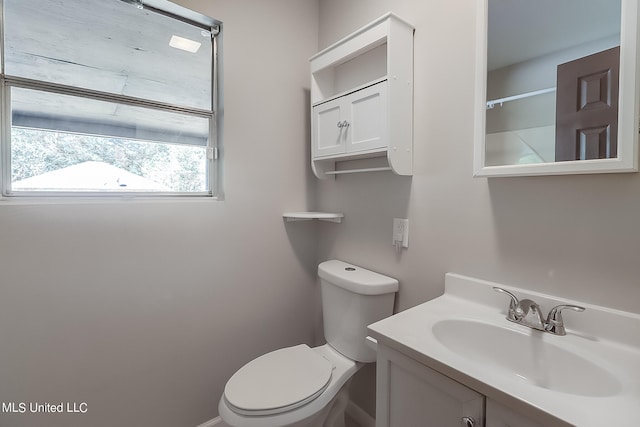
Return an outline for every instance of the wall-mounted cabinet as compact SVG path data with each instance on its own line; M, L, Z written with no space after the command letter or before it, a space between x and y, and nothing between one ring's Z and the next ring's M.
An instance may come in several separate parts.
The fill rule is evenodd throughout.
M378 170L391 170L400 175L412 175L413 140L413 27L393 14L388 13L320 52L311 58L312 167L317 177L324 178L341 173ZM367 159L373 157L386 157L386 162L382 167L341 170L335 166L342 161Z
M330 156L369 150L384 149L388 146L387 129L385 118L387 109L386 102L386 82L380 82L371 86L316 106L313 110L313 124L315 147L315 157Z

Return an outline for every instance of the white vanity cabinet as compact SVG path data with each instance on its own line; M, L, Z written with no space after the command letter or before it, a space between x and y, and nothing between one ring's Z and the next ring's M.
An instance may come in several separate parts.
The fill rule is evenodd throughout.
M383 81L352 93L326 102L313 107L313 138L312 157L316 159L326 156L354 153L378 149L385 149L389 145L386 119L387 113L387 83Z
M399 352L378 342L377 371L377 402L376 427L547 427L503 405Z
M390 170L400 175L412 175L413 150L413 27L392 13L388 13L321 51L310 59L311 77L311 156L313 170L318 178L326 178L342 173L378 170ZM366 164L351 168L336 168L336 164L345 161L367 162L371 158L383 158L373 169Z
M521 301L533 300L541 307L585 307L584 313L570 314L563 319L567 326L565 336L532 330L523 324L516 324L505 319L510 300L496 294L496 288L505 288L500 284L447 272L443 295L369 325L367 329L372 342L377 342L377 427L451 426L500 427L589 427L632 425L640 407L640 335L640 315L511 287L507 288Z
M378 343L377 352L377 400L376 427L482 427L484 423L484 399L483 395L388 347Z
M545 427L545 425L541 424L510 409L492 400L487 398L486 403L486 420L485 427Z

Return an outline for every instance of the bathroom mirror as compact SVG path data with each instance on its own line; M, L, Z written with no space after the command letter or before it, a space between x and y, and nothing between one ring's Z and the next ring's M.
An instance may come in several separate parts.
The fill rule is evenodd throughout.
M639 110L638 75L638 2L634 0L483 0L478 3L477 17L474 176L514 176L622 172L637 171Z

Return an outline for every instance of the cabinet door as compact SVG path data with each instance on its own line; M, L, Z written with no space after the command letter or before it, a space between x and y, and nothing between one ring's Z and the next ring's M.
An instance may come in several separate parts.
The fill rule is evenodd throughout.
M482 427L484 422L484 396L396 351L378 343L377 374L377 400L376 427L454 427L469 426Z
M486 406L486 427L544 427L544 425L522 415L517 413L506 407L501 405L490 399L487 399Z
M346 118L348 126L345 130L346 142L346 150L348 153L387 147L388 143L387 82L384 81L353 93L347 96L345 100L347 104L348 112Z
M345 139L344 132L346 129L344 116L344 100L339 98L313 107L312 114L313 118L312 129L312 156L314 157L341 154L345 152Z

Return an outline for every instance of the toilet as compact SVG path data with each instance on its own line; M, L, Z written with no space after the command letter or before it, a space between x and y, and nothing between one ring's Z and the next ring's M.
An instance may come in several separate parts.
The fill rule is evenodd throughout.
M235 427L344 427L344 411L349 399L348 388L352 376L365 364L376 361L376 352L367 342L367 325L392 315L395 295L398 289L398 280L337 260L322 262L318 268L321 285L323 321L326 344L312 348L303 344L276 350L256 358L242 367L229 379L219 403L219 415L227 425Z

